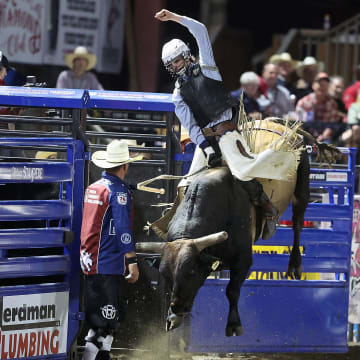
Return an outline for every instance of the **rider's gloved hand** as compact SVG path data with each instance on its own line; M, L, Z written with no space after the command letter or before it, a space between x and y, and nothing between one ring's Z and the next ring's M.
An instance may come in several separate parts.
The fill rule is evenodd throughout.
M221 166L222 162L222 159L221 154L219 154L216 152L214 150L207 140L200 144L200 147L203 151L206 157L206 163L207 167L211 168L219 166Z
M222 162L222 158L220 154L213 152L215 153L210 153L207 157L207 166L210 168L217 167L221 166Z

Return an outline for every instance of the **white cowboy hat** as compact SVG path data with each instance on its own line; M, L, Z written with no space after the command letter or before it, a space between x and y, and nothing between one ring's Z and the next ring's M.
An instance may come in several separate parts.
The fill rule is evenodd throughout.
M96 151L92 156L92 162L97 166L104 169L108 169L136 161L140 160L144 157L141 155L130 157L127 141L121 140L114 140L107 145L106 151Z
M127 146L134 147L145 147L145 143L143 143L139 145L135 139L123 139L122 141L126 142L129 145Z
M324 69L324 63L320 61L317 61L314 57L310 56L308 56L304 58L304 60L299 63L296 68L296 72L300 78L302 78L304 69L306 66L317 65L317 72L322 72Z
M188 131L185 127L181 126L181 129L180 142L182 142L186 140L190 140L189 132Z
M269 64L270 63L277 65L281 63L282 62L286 62L290 63L293 68L297 67L298 61L292 59L291 55L289 53L285 52L281 53L272 55L269 60Z
M88 62L88 64L86 70L87 71L95 67L97 60L97 58L95 54L89 53L86 47L82 46L77 46L79 47L76 47L73 53L66 54L65 57L65 62L68 67L72 69L73 67L73 63L74 59L79 58L85 58Z

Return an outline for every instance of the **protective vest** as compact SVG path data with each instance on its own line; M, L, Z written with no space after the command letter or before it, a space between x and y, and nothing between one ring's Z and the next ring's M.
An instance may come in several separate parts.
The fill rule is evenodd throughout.
M196 64L191 70L191 74L187 80L182 77L178 79L175 86L180 89L180 94L185 103L188 105L193 114L198 125L202 128L206 127L210 123L218 119L223 112L229 109L236 107L236 102L225 88L222 81L218 81L207 77L202 73L200 65Z

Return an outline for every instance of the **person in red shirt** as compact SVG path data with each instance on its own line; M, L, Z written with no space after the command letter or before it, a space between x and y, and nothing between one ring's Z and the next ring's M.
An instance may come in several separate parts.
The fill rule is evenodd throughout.
M312 85L313 92L299 100L296 107L296 112L301 120L305 122L305 128L310 126L309 131L320 141L331 141L336 129L335 123L339 122L337 103L330 97L328 89L330 80L328 75L322 71L316 77Z
M360 89L360 81L355 81L352 85L346 88L343 95L343 101L347 110L349 110L350 105L356 101L358 93Z

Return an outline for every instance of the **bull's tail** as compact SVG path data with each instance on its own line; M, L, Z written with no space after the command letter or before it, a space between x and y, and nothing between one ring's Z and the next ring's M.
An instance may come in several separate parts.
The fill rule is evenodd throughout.
M311 144L315 146L317 150L317 156L315 160L316 161L323 164L328 164L331 169L333 163L337 163L335 162L343 157L341 151L331 144L321 143L316 140L314 136L300 127L295 131L300 135L301 135L308 140ZM295 120L284 119L280 118L273 117L269 117L263 120L270 121L286 126L296 122Z

